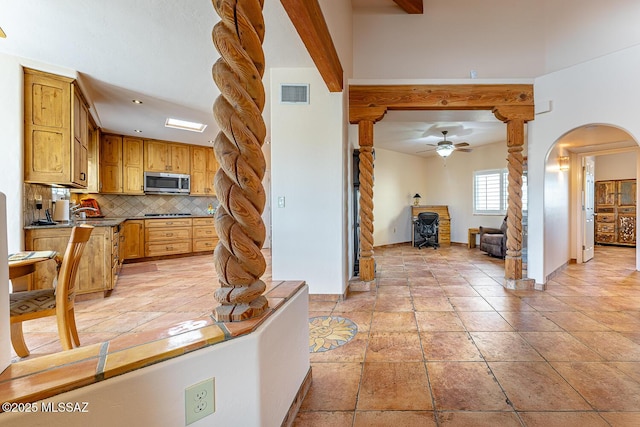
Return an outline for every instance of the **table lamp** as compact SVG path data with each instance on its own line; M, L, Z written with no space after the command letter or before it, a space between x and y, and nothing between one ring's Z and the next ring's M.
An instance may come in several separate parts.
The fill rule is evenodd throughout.
M414 206L418 206L420 201L421 196L417 193L413 196L414 200Z

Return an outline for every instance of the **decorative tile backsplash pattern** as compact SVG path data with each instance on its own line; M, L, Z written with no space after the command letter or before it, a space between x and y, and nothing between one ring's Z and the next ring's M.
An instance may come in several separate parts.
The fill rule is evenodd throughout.
M180 213L190 213L196 215L206 215L209 204L216 209L219 202L215 196L211 197L160 195L148 195L134 196L122 195L70 193L69 189L37 184L24 184L24 226L29 225L38 218L38 212L35 206L35 195L42 196L43 206L41 217L45 218L44 210L49 209L52 213L54 194L56 199L64 198L73 201L91 197L97 200L102 213L106 217L132 217L143 216L149 213L159 214Z
M97 200L103 215L106 217L134 217L152 213L156 214L183 213L190 213L196 215L206 215L209 203L216 209L218 205L218 201L216 197L207 197L160 195L129 196L124 195L92 194L91 197ZM81 198L85 198L83 194Z

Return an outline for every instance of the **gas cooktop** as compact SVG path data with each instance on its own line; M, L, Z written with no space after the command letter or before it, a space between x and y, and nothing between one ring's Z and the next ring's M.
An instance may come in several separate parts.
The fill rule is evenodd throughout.
M192 216L192 214L188 213L147 213L143 216L157 217L155 216Z

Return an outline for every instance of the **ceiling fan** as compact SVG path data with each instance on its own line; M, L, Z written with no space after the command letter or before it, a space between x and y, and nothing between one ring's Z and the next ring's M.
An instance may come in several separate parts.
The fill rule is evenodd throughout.
M447 130L442 131L443 136L443 140L435 144L428 144L426 145L434 146L436 151L441 157L446 158L454 152L452 151L470 152L473 150L469 148L460 148L469 146L468 142L462 142L454 144L453 142L446 140ZM431 149L416 152L419 153L427 151L431 151Z

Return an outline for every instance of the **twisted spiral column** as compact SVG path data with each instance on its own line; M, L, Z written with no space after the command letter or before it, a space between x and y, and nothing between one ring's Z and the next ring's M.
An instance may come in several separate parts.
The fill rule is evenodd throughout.
M360 279L363 281L372 281L375 277L375 261L373 257L373 233L374 229L373 224L374 217L373 212L373 148L371 145L360 146L359 158L360 200Z
M265 193L262 182L266 167L262 147L266 133L265 125L262 116L265 100L265 95L262 81L265 65L262 43L264 38L263 0L213 0L213 5L221 20L214 28L212 34L214 44L221 57L213 66L213 78L221 93L214 103L213 112L220 130L214 142L214 151L220 167L214 179L214 187L220 203L216 213L215 224L219 240L214 252L214 263L221 287L213 295L220 304L213 313L217 321L240 321L261 315L268 307L268 302L263 295L266 285L260 278L266 269L266 263L261 251L266 233L261 216L265 205Z
M507 231L505 266L505 278L508 280L519 280L523 278L522 265L522 181L523 167L524 121L517 119L507 121L507 139L508 153L507 157L508 167L508 188Z
M523 163L522 146L508 147L508 208L507 231L507 256L517 257L521 256L522 240L522 183Z

